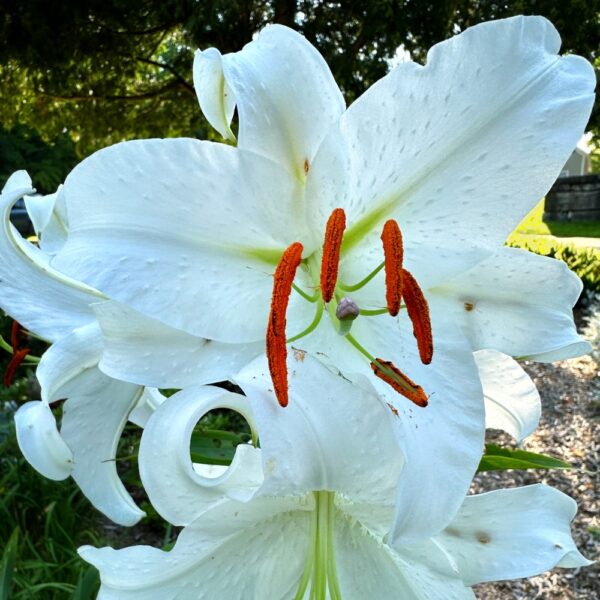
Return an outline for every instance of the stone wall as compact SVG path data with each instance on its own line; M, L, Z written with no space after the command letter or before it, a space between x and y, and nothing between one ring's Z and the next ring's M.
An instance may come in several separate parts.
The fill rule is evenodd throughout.
M546 196L545 203L544 221L600 221L600 174L559 178Z

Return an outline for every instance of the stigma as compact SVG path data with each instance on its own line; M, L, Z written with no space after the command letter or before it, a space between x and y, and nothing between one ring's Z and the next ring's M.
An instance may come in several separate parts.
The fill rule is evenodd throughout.
M367 358L375 375L397 392L418 406L427 407L428 400L423 388L414 382L395 365L386 360L374 357L349 333L353 322L359 316L373 316L387 313L394 318L404 308L411 322L421 362L426 365L431 363L433 355L433 338L428 304L424 294L414 276L403 267L404 253L402 233L397 222L392 219L385 222L381 235L384 261L370 274L354 286L346 286L338 281L340 257L346 224L346 216L343 208L335 208L327 221L321 255L319 282L316 294L310 295L294 284L297 270L303 262L313 262L313 257L302 259L303 247L300 242L294 242L284 251L274 273L274 283L266 339L266 348L270 372L276 397L282 407L287 406L289 399L287 361L287 344L311 333L318 325L326 305L333 321L337 322L338 333ZM294 288L306 299L317 304L316 313L312 323L302 332L290 338L286 338L286 317L289 299ZM385 272L385 309L362 310L345 292L359 289L368 283L383 268Z

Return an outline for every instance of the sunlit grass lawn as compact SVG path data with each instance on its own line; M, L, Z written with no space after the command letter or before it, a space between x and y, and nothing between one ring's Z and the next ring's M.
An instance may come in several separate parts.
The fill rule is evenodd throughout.
M513 235L549 235L557 237L593 237L600 238L600 221L570 222L543 222L544 204L543 198L536 206L523 220L516 229Z

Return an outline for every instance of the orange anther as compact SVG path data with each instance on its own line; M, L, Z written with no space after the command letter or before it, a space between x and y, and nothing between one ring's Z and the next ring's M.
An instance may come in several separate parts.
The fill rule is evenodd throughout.
M381 237L383 244L385 263L386 299L387 307L388 311L391 316L396 316L400 310L403 281L403 271L402 267L403 261L403 243L400 228L395 220L390 219L384 225Z
M7 366L4 376L4 385L9 388L14 379L17 369L31 350L27 348L23 348L15 351L10 361Z
M287 406L288 400L286 329L286 314L293 283L297 269L301 261L303 247L301 243L295 242L286 249L281 258L274 273L274 283L272 295L271 307L267 329L266 346L269 368L275 391L279 404L283 407Z
M428 399L423 389L404 374L391 362L378 358L373 362L371 362L371 367L375 375L390 385L396 391L411 401L418 406L425 407L428 405Z
M433 347L432 331L429 310L427 301L420 287L412 274L403 269L403 279L404 283L403 296L409 316L413 325L413 333L416 339L421 360L424 364L428 364L432 361Z
M322 261L321 266L320 281L322 297L327 304L333 297L338 275L340 251L343 236L346 225L346 218L344 210L340 208L334 209L327 222L324 240Z

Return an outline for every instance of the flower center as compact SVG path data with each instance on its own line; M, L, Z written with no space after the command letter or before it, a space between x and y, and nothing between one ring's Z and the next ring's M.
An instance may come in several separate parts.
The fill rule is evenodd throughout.
M274 273L274 284L266 340L266 347L270 371L278 401L281 406L288 406L287 344L310 334L319 324L326 306L333 322L337 324L337 330L357 350L368 359L375 375L387 383L395 390L419 406L425 407L429 401L423 389L389 361L374 357L350 333L353 320L359 315L368 317L387 313L395 317L402 308L406 309L413 326L413 330L422 364L430 364L433 353L433 341L428 304L422 291L413 275L403 267L403 243L399 224L394 220L388 220L384 225L381 237L383 247L384 261L361 281L354 285L348 285L338 282L340 255L346 223L346 216L342 208L336 208L329 217L325 232L319 275L319 283L314 294L310 294L294 283L298 267L302 264L315 276L315 256L302 259L303 245L296 241L284 251ZM286 339L286 314L292 289L299 293L306 301L317 304L312 324L298 334ZM346 294L360 289L369 283L381 270L385 268L386 308L370 310L360 309Z
M308 548L304 571L294 600L302 600L310 583L310 598L316 600L325 600L329 589L329 599L334 600L342 600L341 591L339 585L335 555L334 532L335 515L334 492L320 491L314 492L315 502L315 508L312 513Z

